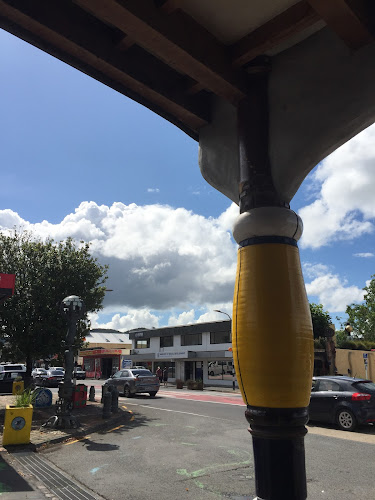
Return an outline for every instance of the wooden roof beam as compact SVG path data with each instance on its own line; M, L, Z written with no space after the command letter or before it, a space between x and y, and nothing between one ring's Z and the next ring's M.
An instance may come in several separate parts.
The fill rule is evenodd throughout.
M269 50L275 47L293 36L315 24L320 20L319 16L306 0L302 0L266 23L247 35L243 38L231 46L232 58L232 62L234 67L244 66L257 56L265 54Z
M161 66L155 71L148 71L147 64L143 64L139 59L130 57L114 45L112 41L92 27L92 23L87 18L87 26L72 23L72 15L69 4L61 3L53 9L37 9L36 5L43 6L43 2L39 0L33 0L33 4L29 6L32 13L38 12L38 18L31 17L27 10L20 11L3 0L0 0L0 16L11 22L9 31L14 32L26 40L30 41L44 50L103 82L135 100L149 107L163 116L168 113L185 126L196 132L201 127L207 124L209 120L209 105L204 99L197 97L187 97L185 91L186 84L175 85L173 93L165 89L163 82L168 79L168 75L172 70L165 65L168 74L164 74L161 61L155 60ZM86 37L79 36L84 28ZM18 3L13 0L13 5Z
M133 39L135 43L162 60L177 71L187 75L200 84L206 89L236 104L248 94L248 77L244 72L233 69L227 49L207 31L187 14L178 8L167 15L155 6L154 0L73 0L76 4L104 22L115 27Z
M366 0L307 0L312 7L327 24L345 43L350 49L357 49L373 41L374 17L373 4L373 0L368 1Z

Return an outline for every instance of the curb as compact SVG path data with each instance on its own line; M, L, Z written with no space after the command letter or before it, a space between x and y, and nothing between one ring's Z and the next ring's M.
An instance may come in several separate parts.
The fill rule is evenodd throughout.
M118 416L113 418L107 419L101 423L94 425L83 430L76 429L74 433L72 434L60 436L55 438L47 439L38 443L29 442L29 444L21 445L11 445L4 447L0 447L0 453L2 449L8 453L12 453L26 449L32 451L37 452L42 449L67 441L69 441L73 439L82 438L92 433L98 432L105 429L113 427L115 425L120 423L129 413L121 410L123 412Z

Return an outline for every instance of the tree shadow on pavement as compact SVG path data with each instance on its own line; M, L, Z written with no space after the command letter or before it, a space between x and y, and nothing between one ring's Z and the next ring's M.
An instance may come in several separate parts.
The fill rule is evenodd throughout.
M34 491L33 489L23 478L10 464L6 462L0 454L0 495L5 493L20 492L27 492Z
M131 412L131 418L127 423L118 425L115 428L102 430L96 433L101 436L101 440L105 435L113 433L117 435L121 435L127 432L135 427L148 426L150 422L157 419L151 419L139 414ZM85 445L88 451L115 451L119 449L119 445L110 444L104 443L99 443L89 438L81 439L81 443Z

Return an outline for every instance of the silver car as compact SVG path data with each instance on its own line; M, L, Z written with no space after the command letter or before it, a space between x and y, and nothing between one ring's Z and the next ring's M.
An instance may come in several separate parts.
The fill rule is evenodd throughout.
M31 374L34 379L38 378L46 378L47 376L47 370L43 368L34 368L31 373Z
M159 378L150 371L146 369L125 369L117 372L108 379L103 386L115 386L119 392L124 394L125 397L130 397L138 393L148 393L151 397L155 397L160 387Z

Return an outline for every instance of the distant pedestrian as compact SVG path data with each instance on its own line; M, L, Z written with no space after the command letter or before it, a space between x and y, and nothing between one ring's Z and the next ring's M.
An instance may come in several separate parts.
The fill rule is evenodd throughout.
M159 365L156 371L156 374L159 379L160 384L163 380L163 373L160 367Z
M168 383L167 385L168 379L168 369L166 366L163 371L163 375L164 387L167 387Z

